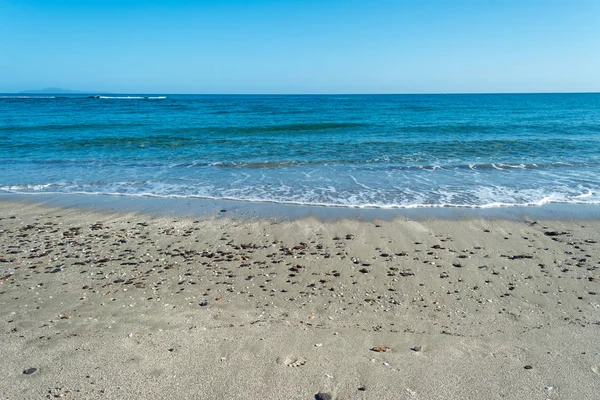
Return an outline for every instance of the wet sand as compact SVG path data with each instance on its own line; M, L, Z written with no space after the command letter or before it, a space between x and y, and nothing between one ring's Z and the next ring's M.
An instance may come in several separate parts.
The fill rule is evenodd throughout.
M229 213L208 214L197 218L173 216L165 217L119 212L97 212L8 201L0 202L0 374L0 399L68 398L95 399L229 398L234 399L346 399L597 399L600 393L600 250L600 219L555 220L467 218L459 219L322 220L308 217L294 220L237 218Z

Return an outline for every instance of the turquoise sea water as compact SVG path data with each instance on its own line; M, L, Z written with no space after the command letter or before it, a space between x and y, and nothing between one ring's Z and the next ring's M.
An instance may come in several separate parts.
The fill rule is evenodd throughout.
M78 193L132 196L189 197L356 207L484 207L554 203L600 204L600 94L496 94L488 95L374 95L270 96L120 95L91 98L84 96L34 96L0 95L0 193Z

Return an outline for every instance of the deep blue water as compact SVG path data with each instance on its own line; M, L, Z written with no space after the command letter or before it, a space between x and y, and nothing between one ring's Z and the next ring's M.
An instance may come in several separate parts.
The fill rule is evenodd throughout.
M0 193L75 193L196 197L342 206L375 206L382 207L540 205L546 203L575 203L600 204L600 94L494 94L490 95L350 95L306 96L187 96L104 98L0 95Z

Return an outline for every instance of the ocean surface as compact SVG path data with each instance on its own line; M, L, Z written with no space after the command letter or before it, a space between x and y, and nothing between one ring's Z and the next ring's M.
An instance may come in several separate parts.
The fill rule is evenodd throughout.
M420 207L489 207L535 205L550 203L600 204L600 94L391 95L262 96L194 95L111 95L91 97L84 95L6 95L0 95L0 193L75 193L132 196L186 197L349 207L407 208Z

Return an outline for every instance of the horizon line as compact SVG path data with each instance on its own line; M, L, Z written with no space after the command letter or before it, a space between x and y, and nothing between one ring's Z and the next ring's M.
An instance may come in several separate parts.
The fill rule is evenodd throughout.
M535 91L529 92L407 92L403 93L399 92L395 93L370 92L356 93L283 93L221 93L179 93L175 92L171 93L167 92L122 92L100 91L83 91L55 92L49 92L24 90L19 92L0 92L1 94L14 95L88 95L98 94L107 95L113 94L116 95L194 95L219 96L313 96L333 96L337 95L348 96L358 96L373 95L377 96L396 95L493 95L500 94L504 95L509 94L600 94L600 91L557 91L539 92Z

